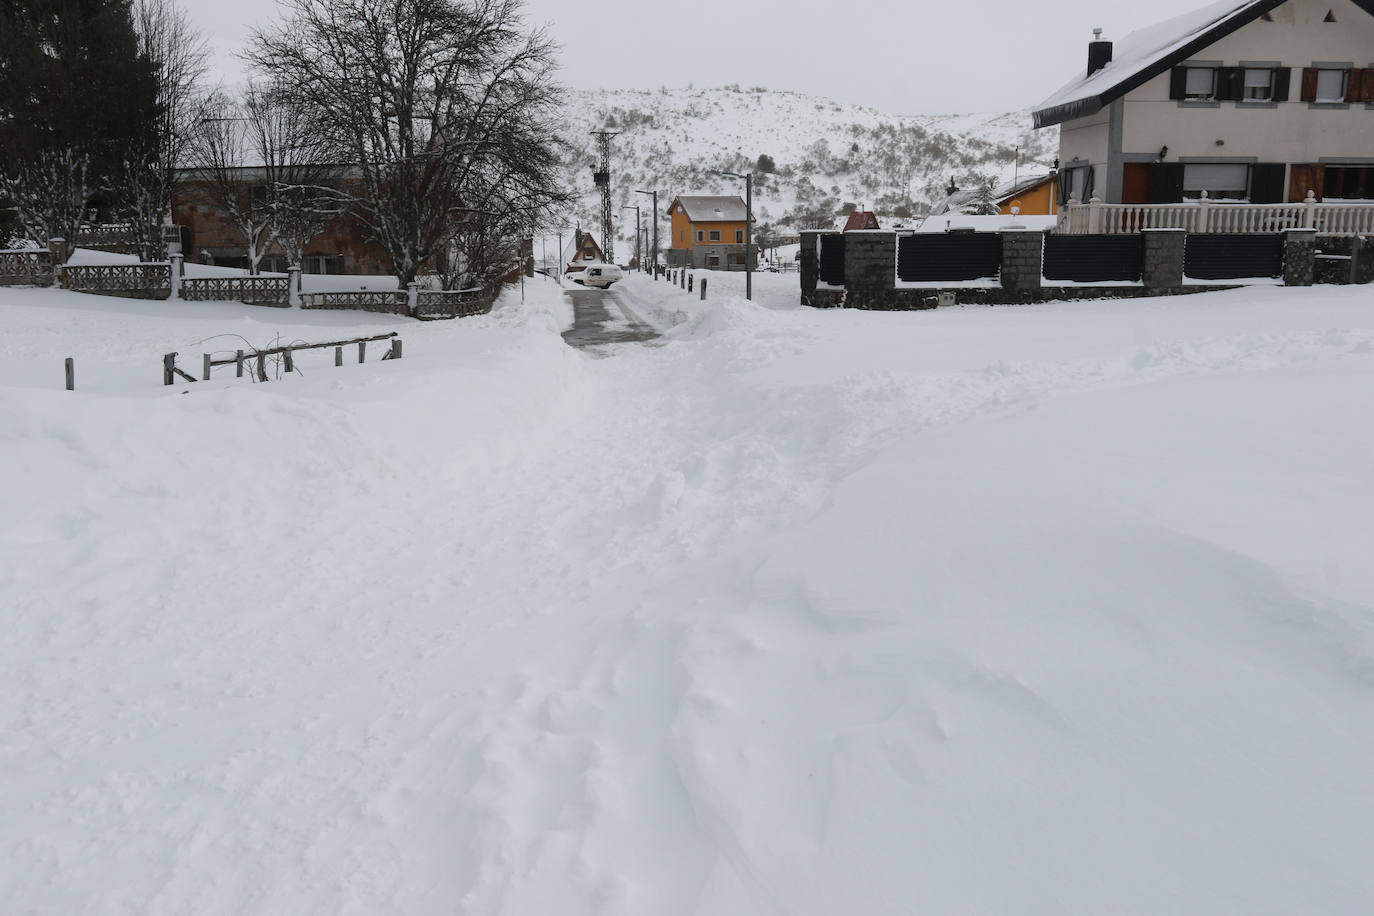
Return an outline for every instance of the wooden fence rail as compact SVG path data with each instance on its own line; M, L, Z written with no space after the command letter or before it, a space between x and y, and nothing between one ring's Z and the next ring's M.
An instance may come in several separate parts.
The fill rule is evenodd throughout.
M283 366L287 372L295 371L294 354L303 351L330 348L336 348L335 366L342 365L342 347L354 344L358 345L358 362L362 364L365 360L367 342L390 341L390 348L382 355L382 360L402 358L402 343L396 331L384 334L329 342L292 344L252 351L237 350L234 356L216 359L210 354L203 354L202 367L203 380L209 381L213 367L232 365L236 366L236 377L242 377L245 365L252 365L256 380L264 382L268 381L266 370L266 358L280 355L283 359ZM177 352L171 352L163 356L163 385L174 385L177 377L192 382L199 381L176 365Z

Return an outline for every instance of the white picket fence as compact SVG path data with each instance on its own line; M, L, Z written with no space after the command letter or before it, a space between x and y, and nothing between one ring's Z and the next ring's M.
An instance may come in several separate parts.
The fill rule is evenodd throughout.
M1062 234L1126 234L1148 229L1181 229L1191 233L1268 233L1300 228L1314 229L1324 235L1353 235L1374 233L1374 202L1319 203L1310 191L1304 202L1285 204L1255 204L1213 201L1204 196L1196 202L1176 204L1106 204L1096 197L1084 205L1074 198L1060 211L1057 231Z

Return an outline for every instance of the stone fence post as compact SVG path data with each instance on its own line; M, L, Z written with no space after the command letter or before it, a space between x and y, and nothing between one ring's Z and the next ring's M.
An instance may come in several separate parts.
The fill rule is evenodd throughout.
M1300 228L1286 230L1284 247L1283 270L1284 284L1290 286L1312 286L1315 280L1317 241L1317 233L1315 229Z
M407 284L407 302L408 314L412 316L418 315L419 297L419 287L417 282L413 280Z
M891 308L895 298L893 294L896 284L897 256L897 238L895 230L864 230L844 233L844 254L845 302L847 306L859 308Z
M1184 229L1143 229L1143 284L1146 289L1153 290L1177 289L1183 286L1185 249L1187 233Z
M1002 235L1002 255L1000 269L1000 281L1004 289L1017 291L1040 289L1042 285L1043 257L1045 240L1044 233L1039 231L1004 231Z
M799 271L801 292L805 303L807 295L816 292L819 277L819 262L818 247L819 233L813 230L800 232L800 246L797 258Z
M295 308L300 307L301 279L301 269L299 265L292 265L288 267L288 303L290 307Z
M169 298L173 299L182 298L182 280L184 276L184 256L179 253L174 253L169 256L170 264L170 282L171 292Z

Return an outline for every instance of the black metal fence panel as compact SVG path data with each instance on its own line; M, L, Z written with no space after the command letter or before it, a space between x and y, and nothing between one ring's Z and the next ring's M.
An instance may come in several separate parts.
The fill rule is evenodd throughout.
M1280 234L1210 234L1190 234L1186 239L1184 274L1187 279L1212 280L1245 279L1267 277L1279 277L1283 276L1284 236Z
M1139 234L1103 235L1065 235L1047 234L1045 238L1043 277L1047 280L1088 283L1111 281L1139 281L1143 271L1143 237Z
M842 286L845 282L845 240L843 235L835 234L831 235L822 235L818 240L820 248L819 257L819 278L821 282L834 286Z
M1002 239L999 233L918 233L898 238L897 272L899 279L906 282L937 282L996 278L999 274L1002 255Z

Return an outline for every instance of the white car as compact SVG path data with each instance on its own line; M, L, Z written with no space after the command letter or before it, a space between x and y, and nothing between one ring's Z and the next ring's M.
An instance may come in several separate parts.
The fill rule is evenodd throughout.
M617 265L600 262L586 262L584 268L570 272L570 277L575 284L596 288L605 289L623 278L623 272Z

